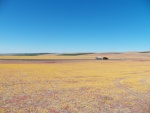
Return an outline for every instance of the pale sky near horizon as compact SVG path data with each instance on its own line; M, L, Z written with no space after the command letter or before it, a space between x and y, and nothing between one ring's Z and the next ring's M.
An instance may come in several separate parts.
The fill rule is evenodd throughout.
M16 53L57 52L113 52L136 51L150 51L150 0L0 0L0 53Z

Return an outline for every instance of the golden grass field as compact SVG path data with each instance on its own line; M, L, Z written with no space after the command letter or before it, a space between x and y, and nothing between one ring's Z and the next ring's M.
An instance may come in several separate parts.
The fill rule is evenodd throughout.
M122 54L99 54L101 55L105 55L113 59L124 58L128 58L128 60L91 60L71 62L43 63L18 63L6 62L0 61L0 113L150 113L150 54L143 54L126 53ZM94 59L97 54L90 54L92 55L70 56L56 56L52 55L30 56L0 56L0 59L65 59Z

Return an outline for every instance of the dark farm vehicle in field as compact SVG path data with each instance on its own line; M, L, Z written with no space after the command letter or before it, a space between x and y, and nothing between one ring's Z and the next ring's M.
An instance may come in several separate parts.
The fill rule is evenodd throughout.
M96 60L108 60L108 58L106 57L101 57L103 58L99 57L95 57Z
M103 57L103 60L108 60L108 58L107 57Z

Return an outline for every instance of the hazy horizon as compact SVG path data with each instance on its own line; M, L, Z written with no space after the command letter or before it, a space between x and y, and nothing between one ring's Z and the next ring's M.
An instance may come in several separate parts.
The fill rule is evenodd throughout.
M119 52L113 51L104 52L106 51L102 52L24 52L20 53L22 52L15 53L11 52L13 53L0 53L1 54L70 54L83 53L95 54L104 53L150 53L150 51L119 51L121 52L117 51Z

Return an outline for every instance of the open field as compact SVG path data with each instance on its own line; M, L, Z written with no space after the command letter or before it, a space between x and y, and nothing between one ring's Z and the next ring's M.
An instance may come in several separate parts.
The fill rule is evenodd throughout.
M80 53L76 54L45 54L41 55L33 54L26 55L24 56L23 54L19 55L10 55L12 54L8 55L0 55L0 60L5 59L18 59L33 60L39 59L46 60L57 59L55 60L60 59L72 59L70 60L75 59L95 59L96 56L104 57L105 56L111 59L120 59L125 60L123 59L130 60L137 60L135 59L141 60L139 59L144 60L150 60L150 53L141 53L129 52L127 53L101 53L97 54L99 53L91 54L90 53L88 54L82 53L78 54Z
M0 113L150 113L150 53L136 53L108 54L105 53L101 54L93 54L73 56L55 55L24 56L0 56L0 109ZM111 59L106 61L102 60L94 60L96 56L106 56Z

